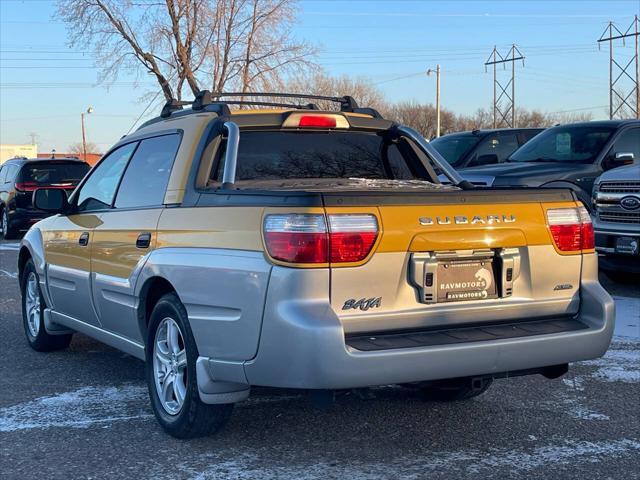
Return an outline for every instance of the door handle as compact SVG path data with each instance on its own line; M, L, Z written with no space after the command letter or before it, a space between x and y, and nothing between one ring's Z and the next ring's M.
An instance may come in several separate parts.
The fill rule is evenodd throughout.
M89 233L87 232L83 232L80 236L78 240L79 245L83 246L87 246L89 242Z
M136 241L136 247L142 249L147 248L150 246L151 238L151 233L145 232L146 233L141 233L138 237Z

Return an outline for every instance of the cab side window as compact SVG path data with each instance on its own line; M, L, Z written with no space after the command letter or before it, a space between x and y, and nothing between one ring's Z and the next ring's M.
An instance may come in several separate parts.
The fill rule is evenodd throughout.
M615 156L616 154L627 153L634 153L634 163L640 163L640 128L633 128L623 132L615 141L613 146L609 154L611 156Z
M80 212L85 211L102 210L111 208L117 188L123 173L128 162L138 145L137 141L123 146L110 153L92 172L90 176L81 188L77 198L77 210Z
M524 144L540 133L541 133L541 130L531 129L527 129L523 130L518 133L519 145L523 145Z
M115 208L132 208L156 206L162 205L174 159L179 147L181 136L177 134L172 134L142 140L127 168L118 191L115 204Z
M498 157L489 163L496 163L505 159L519 147L516 135L513 133L503 133L501 134L493 134L486 137L478 148L468 166L489 164L487 156L492 155Z

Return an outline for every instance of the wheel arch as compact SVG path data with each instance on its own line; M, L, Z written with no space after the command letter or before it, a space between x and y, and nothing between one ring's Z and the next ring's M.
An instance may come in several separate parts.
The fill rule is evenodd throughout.
M139 296L139 305L137 311L137 319L141 335L146 344L149 320L154 307L160 298L167 293L175 293L179 297L177 290L169 280L161 276L153 276L146 279L140 290Z
M18 270L17 268L18 276L18 280L20 285L22 285L23 274L25 266L29 259L32 259L32 255L28 247L22 245L19 251L18 258Z

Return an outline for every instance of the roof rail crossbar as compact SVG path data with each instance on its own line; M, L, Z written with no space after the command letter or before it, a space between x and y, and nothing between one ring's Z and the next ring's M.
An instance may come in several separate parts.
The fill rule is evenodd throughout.
M192 110L203 110L205 106L213 103L210 91L206 90L200 90L196 95L192 104Z
M210 94L213 98L232 97L261 97L305 99L327 101L340 104L341 111L353 111L359 107L354 98L350 96L344 96L340 97L316 95L292 93L258 92L215 92Z
M172 112L182 110L182 107L191 103L192 102L187 102L175 100L176 99L171 99L166 102L162 109L161 114L161 118L165 118L170 116Z
M215 102L227 105L247 105L266 106L286 108L304 109L313 110L319 110L319 107L315 104L311 103L307 104L295 104L291 103L269 102L258 101L224 100L225 101Z
M340 97L292 93L252 92L211 92L207 90L201 90L196 95L193 101L184 101L172 99L166 102L161 112L160 118L169 118L173 112L182 110L184 106L191 105L193 111L210 110L206 107L213 105L219 105L222 109L221 114L229 113L227 105L252 105L314 110L319 110L318 104L313 103L302 104L290 103L282 103L268 100L264 101L244 100L245 97L297 99L302 100L318 100L339 103L341 112L348 112L368 114L376 118L382 118L378 112L371 108L361 108L352 96L344 96ZM227 97L239 97L239 100L226 100Z

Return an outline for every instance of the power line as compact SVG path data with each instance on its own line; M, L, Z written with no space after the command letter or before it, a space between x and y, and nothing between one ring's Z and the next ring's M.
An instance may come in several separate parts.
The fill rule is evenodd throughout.
M373 83L373 85L378 85L382 84L396 81L408 78L410 78L424 75L426 73L423 71L419 72L418 72L401 76Z
M557 114L572 113L582 111L593 110L601 108L606 108L609 106L607 105L600 105L598 106L586 107L567 110L550 112L546 112L549 114Z

